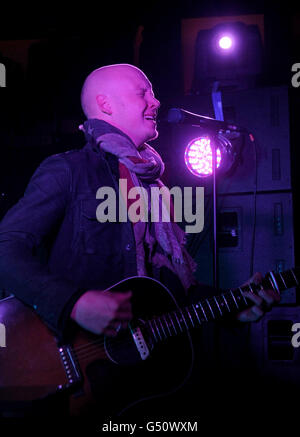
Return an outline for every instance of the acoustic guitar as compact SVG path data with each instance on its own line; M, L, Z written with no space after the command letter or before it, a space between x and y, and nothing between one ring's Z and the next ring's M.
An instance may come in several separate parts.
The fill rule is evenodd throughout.
M82 329L74 323L74 332L68 342L60 343L58 340L32 309L13 296L0 300L0 322L5 326L6 347L0 347L0 409L7 409L9 405L18 405L61 393L69 394L70 404L70 414L74 416L83 416L94 408L113 408L115 414L119 414L142 401L164 395L178 390L188 379L193 363L193 347L189 331L208 322L223 318L253 305L251 301L244 297L243 291L257 293L260 288L272 289L279 293L299 284L299 269L293 268L280 273L269 272L263 280L261 285L249 284L180 308L172 294L165 286L158 281L147 277L134 277L128 278L110 287L106 292L132 290L132 303L133 319L126 329L120 329L115 337L96 335Z

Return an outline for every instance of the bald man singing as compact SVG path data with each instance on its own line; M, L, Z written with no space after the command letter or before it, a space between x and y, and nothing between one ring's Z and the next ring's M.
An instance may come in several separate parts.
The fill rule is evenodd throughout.
M140 186L148 190L153 186L162 186L161 177L165 168L160 155L147 143L158 136L156 118L160 104L154 95L150 81L141 70L131 65L119 64L102 67L92 72L84 82L81 95L81 103L86 120L81 127L85 135L86 144L83 148L52 156L43 161L32 177L22 198L5 216L0 225L0 287L9 291L35 311L59 339L65 338L76 324L93 333L114 336L132 320L131 291L108 294L104 291L119 281L132 276L151 276L176 289L184 297L191 287L198 286L194 276L195 265L184 247L184 234L175 223L133 223L129 220L106 222L97 221L96 211L99 204L96 194L100 187L109 187L115 190L120 179L125 179L132 186ZM258 295L244 293L255 305L239 313L238 319L245 322L258 320L279 298L270 290L261 290ZM38 248L48 241L48 259L42 262L37 256Z

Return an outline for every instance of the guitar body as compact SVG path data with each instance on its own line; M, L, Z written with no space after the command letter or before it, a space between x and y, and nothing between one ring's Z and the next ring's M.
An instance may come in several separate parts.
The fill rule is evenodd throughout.
M133 320L128 329L119 331L117 337L106 337L92 334L77 327L69 344L59 344L53 334L32 310L13 297L0 301L0 322L4 324L6 329L6 347L0 348L0 404L19 403L43 398L51 394L70 391L70 415L81 416L96 414L117 414L138 404L143 400L171 392L183 385L191 370L193 354L192 345L188 332L164 341L157 342L145 322L167 312L178 309L177 305L170 291L156 280L144 277L135 277L124 280L110 288L107 292L132 290L132 302Z
M183 386L191 371L193 363L193 349L189 330L230 313L235 313L251 306L253 302L244 297L243 290L256 294L261 288L272 289L278 294L287 289L300 284L300 268L295 268L279 273L269 272L260 284L252 283L199 301L180 309L170 291L159 282L148 277L135 277L126 279L109 288L106 292L111 293L131 290L133 319L127 329L119 330L115 338L92 334L74 325L74 334L67 344L59 344L57 340L33 310L12 296L0 302L0 334L5 334L6 347L3 346L3 335L1 335L0 356L0 413L13 410L21 405L53 395L59 396L61 392L70 395L69 407L72 416L93 417L118 415L137 411L138 406L143 405L143 413L152 414L148 403L145 409L144 401L174 392Z

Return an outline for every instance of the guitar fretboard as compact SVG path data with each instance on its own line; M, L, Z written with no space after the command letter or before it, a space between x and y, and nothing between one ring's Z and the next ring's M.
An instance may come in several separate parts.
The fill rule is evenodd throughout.
M213 296L182 308L165 314L147 321L146 325L151 333L155 342L162 341L172 336L188 331L201 325L207 322L219 319L231 313L237 313L255 304L251 300L246 298L243 293L246 291L255 294L261 289L272 289L279 294L285 290L299 285L299 278L300 274L299 269L294 268L283 272L277 273L269 272L259 286L253 283L227 291L219 295Z

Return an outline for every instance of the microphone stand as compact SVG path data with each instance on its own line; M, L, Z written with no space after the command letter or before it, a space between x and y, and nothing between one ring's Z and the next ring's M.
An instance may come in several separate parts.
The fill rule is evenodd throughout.
M212 164L213 186L213 234L214 238L213 259L213 284L217 289L219 285L219 279L218 275L219 269L218 248L217 241L217 183L216 179L217 165L217 143L216 139L217 135L216 131L211 131L212 139ZM216 120L224 121L224 117L223 113L221 92L218 91L219 87L219 81L214 81L212 88L212 99L214 110Z
M219 286L219 268L218 249L217 226L217 135L215 131L211 130L210 133L211 140L212 160L212 184L213 206L213 286L218 289Z
M211 142L212 160L212 185L213 207L212 223L213 225L213 283L213 287L218 288L219 286L219 267L218 250L217 227L217 170L217 136L220 128L213 129L211 127L205 130L208 134L210 138ZM203 127L198 125L199 128Z

